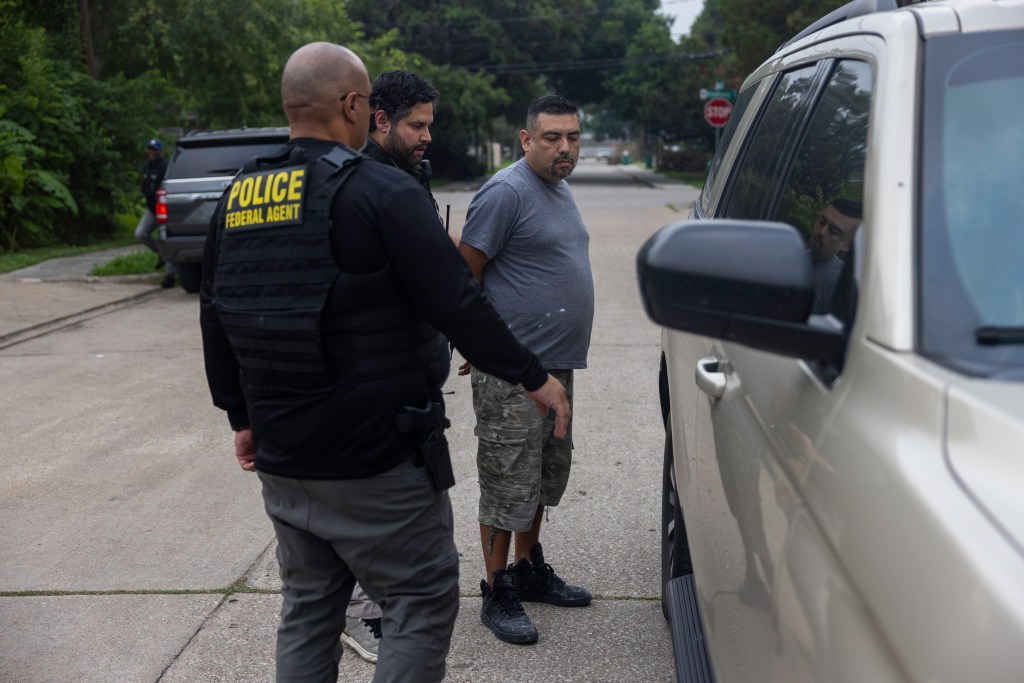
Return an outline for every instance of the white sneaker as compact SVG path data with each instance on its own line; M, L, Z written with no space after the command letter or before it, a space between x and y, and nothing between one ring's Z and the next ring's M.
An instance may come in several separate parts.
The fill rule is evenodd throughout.
M364 660L371 663L376 663L378 658L378 647L381 636L381 618L369 619L362 619L346 616L346 623L341 636L342 643L349 646Z

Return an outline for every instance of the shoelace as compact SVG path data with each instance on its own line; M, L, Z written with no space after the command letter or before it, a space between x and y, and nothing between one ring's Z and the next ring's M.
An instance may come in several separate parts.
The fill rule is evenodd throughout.
M550 584L550 588L556 590L565 585L565 582L556 575L552 566L546 562L539 565L534 565L533 569L546 587Z
M382 635L381 627L382 619L380 618L375 618L371 619L361 619L366 628L371 631L375 639L380 639Z
M517 616L526 614L516 592L512 590L501 588L492 591L492 596L493 604L508 616Z

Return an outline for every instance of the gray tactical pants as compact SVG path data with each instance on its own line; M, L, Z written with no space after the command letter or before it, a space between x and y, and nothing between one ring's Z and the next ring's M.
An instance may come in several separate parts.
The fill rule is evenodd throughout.
M434 492L423 470L406 461L391 470L367 479L333 481L297 480L260 473L266 510L277 532L283 603L277 639L277 682L282 683L333 683L337 680L339 640L352 590L357 579L369 597L383 606L382 635L373 683L430 683L442 680L459 603L458 582L458 557L453 538L453 516L448 494Z
M156 240L152 237L152 233L157 230L159 226L155 215L150 210L146 209L137 226L134 235L135 239L140 243L144 245L159 256L159 251ZM176 273L176 266L172 263L167 263L165 272L168 276Z
M366 620L383 617L381 608L368 597L362 587L357 583L354 588L349 604L346 610L346 616Z

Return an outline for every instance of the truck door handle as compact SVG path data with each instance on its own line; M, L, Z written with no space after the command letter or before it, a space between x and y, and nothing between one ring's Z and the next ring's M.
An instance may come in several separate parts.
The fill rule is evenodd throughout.
M699 360L696 365L695 372L695 376L696 384L702 392L713 398L720 398L724 393L726 386L726 376L724 372L719 371L719 359L712 357L707 357Z

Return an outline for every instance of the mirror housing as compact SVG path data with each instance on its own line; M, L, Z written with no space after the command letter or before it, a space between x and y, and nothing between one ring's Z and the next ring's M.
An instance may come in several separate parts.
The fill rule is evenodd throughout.
M841 362L846 338L839 327L808 322L814 299L812 264L803 240L795 228L779 222L720 220L686 221L668 225L649 238L638 253L637 262L641 298L648 316L659 325L703 336L739 343L753 348L838 366Z

